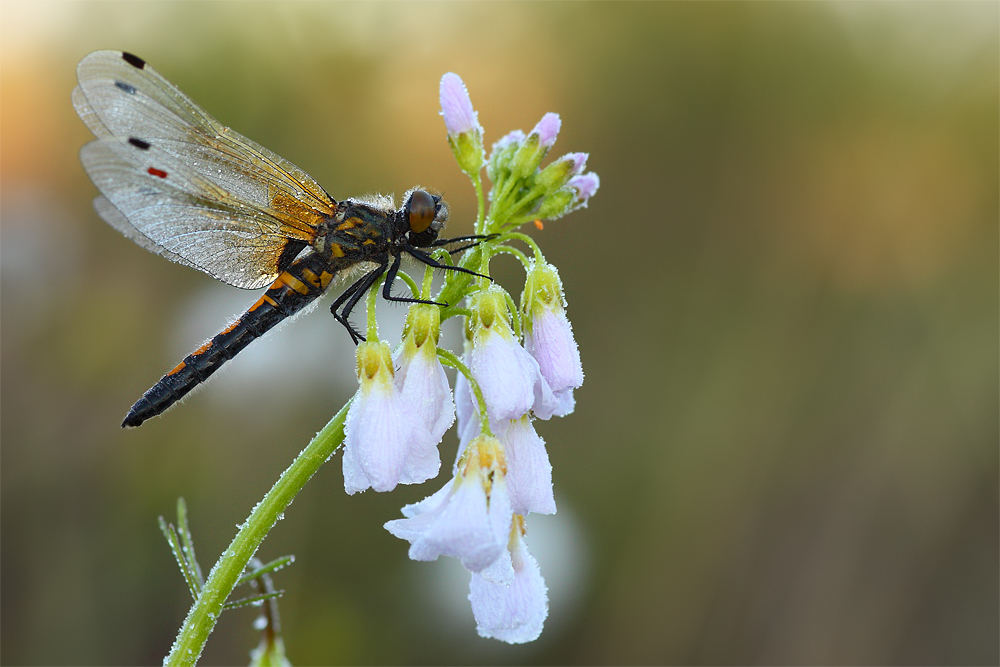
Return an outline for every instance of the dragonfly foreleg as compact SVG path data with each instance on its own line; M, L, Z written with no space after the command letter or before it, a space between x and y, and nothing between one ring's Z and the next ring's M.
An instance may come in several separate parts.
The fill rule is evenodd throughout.
M370 287L375 283L385 270L388 264L387 258L379 266L363 276L344 291L331 306L331 312L334 316L348 331L354 344L367 339L352 326L349 320L351 312Z

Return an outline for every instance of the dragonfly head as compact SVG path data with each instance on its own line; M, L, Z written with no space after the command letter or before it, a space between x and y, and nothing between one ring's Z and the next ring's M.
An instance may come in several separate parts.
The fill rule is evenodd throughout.
M436 240L439 232L447 221L449 214L449 208L440 196L431 194L421 189L413 189L408 193L402 210L408 229L409 241L415 246L428 246Z

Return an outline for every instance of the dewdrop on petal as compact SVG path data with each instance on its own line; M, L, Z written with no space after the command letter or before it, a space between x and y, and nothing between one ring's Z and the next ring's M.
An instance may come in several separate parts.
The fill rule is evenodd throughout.
M529 416L525 415L521 419L507 421L502 432L498 431L498 436L504 447L507 459L507 479L513 510L517 514L527 515L530 511L541 514L556 514L556 506L553 493L552 468L543 440L536 432Z

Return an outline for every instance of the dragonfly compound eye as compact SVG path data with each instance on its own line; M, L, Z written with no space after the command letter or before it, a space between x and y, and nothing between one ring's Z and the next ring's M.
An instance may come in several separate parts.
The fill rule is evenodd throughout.
M421 234L429 228L437 215L434 198L424 190L416 190L412 194L407 204L407 212L410 229L414 234Z

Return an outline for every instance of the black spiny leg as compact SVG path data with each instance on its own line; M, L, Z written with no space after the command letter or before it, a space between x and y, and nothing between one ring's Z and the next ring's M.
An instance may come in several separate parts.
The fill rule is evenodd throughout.
M488 235L474 235L435 240L429 247L441 247L455 242L474 241L476 242L464 247L465 248L471 248L486 240L491 240L498 237L500 234L490 234Z
M355 345L367 339L353 328L348 319L353 309L368 290L378 279L385 270L388 263L387 259L377 267L354 283L342 293L331 306L331 312L334 316L348 331ZM340 313L336 312L343 305Z
M386 301L408 303L417 303L447 307L449 305L445 303L407 297L399 297L391 295L391 289L401 264L401 255L396 255L392 264L389 268L386 279L383 285L383 297Z
M404 250L419 261L424 263L434 268L465 273L471 275L488 279L492 282L492 278L463 267L443 264L434 259L432 256L413 246L406 246Z

